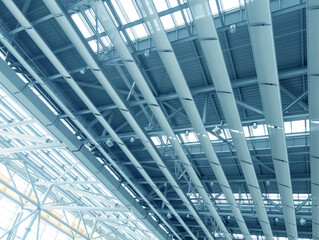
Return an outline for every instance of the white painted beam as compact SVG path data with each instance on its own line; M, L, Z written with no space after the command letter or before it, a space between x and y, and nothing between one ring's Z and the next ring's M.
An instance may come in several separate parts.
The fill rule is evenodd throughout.
M272 20L271 16L269 0L245 0L250 35L260 91L269 135L273 161L278 187L281 199L285 225L289 240L298 240L297 226L292 191L289 163L285 135L279 82L272 25Z
M212 78L215 86L218 98L220 103L233 140L241 167L255 206L259 221L266 239L272 240L273 236L260 188L250 154L236 104L232 87L228 74L221 47L219 41L217 32L211 14L209 5L207 0L189 0L188 3L190 7L197 30L202 49Z

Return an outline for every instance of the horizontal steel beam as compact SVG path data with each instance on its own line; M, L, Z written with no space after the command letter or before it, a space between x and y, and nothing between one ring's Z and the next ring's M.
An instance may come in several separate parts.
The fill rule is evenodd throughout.
M33 151L45 149L61 148L65 148L66 146L65 144L57 143L53 142L55 143L39 144L27 146L17 147L0 149L0 154L7 154L16 153Z
M310 175L308 174L292 174L291 177L293 182L308 181L310 181ZM258 180L261 182L270 181L270 182L274 182L276 181L275 176L275 174L268 174L264 175L257 175ZM227 177L229 182L232 183L245 183L245 178L244 180L243 176L237 175L230 176L228 175ZM213 183L217 183L217 182L216 178L212 176L208 177L204 175L201 179L203 183L209 183L207 184ZM163 184L166 182L164 178L158 177L153 181L158 184ZM144 179L138 178L137 177L136 182L139 184L147 184L147 183ZM179 181L181 184L185 184L189 183L189 181L180 179Z
M305 68L299 68L294 70L279 72L279 76L280 80L288 79L303 76L307 74L307 69ZM258 81L257 76L253 78L237 79L236 81L232 82L232 87L235 88L248 86L253 85L257 85ZM202 94L215 91L216 90L213 84L208 84L210 85L203 85L199 87L192 88L191 91L192 95L194 96L198 94ZM159 102L172 100L174 99L178 99L177 93L175 91L169 93L161 94L155 98ZM102 111L108 110L115 109L117 108L115 104L111 104L107 105L98 107L99 110ZM131 107L136 106L140 103L146 104L146 100L142 100L138 103L135 101L130 101L129 104ZM88 110L78 110L77 113L80 114L87 114L92 113ZM61 115L61 117L66 117L66 115ZM55 75L57 76L55 77L61 77L59 76ZM260 111L261 115L262 111Z

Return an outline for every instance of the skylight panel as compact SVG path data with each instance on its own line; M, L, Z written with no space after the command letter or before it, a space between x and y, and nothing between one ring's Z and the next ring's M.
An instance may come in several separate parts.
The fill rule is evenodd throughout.
M293 121L291 122L292 128L292 133L305 132L305 122L304 120L301 120L297 121Z
M178 4L177 0L165 0L167 1L170 8L178 6Z
M170 144L170 141L166 135L163 135L162 138L162 142L165 144Z
M255 130L255 128L251 128L253 136L265 136L266 134L264 125L259 124Z
M218 138L216 136L209 132L207 132L210 140L213 141L218 140Z
M221 2L223 10L226 11L231 10L237 8L239 8L239 0L222 0Z
M166 15L160 18L162 23L165 30L169 30L175 28L175 26L172 18L171 15Z
M84 38L88 38L94 35L89 31L80 17L79 14L73 14L71 17L78 28L84 37Z
M310 131L309 120L308 118L306 121L306 131Z
M210 10L211 8L211 13L214 15L218 15L218 9L216 3L216 1L214 0L209 0Z
M161 145L160 139L156 136L152 136L154 137L151 137L151 141L152 140L154 144L158 146L159 145Z
M288 122L284 122L284 126L285 132L286 134L290 134L292 132L291 127L291 122L290 121Z
M175 22L176 26L180 26L185 25L185 24L181 11L179 11L172 14L172 15Z
M102 48L101 44L99 42L99 47L97 44L97 40L92 40L88 42L89 45L94 53L97 53L99 49L99 52Z
M168 8L167 4L165 0L153 0L153 2L158 13L159 12L169 9Z
M243 127L243 128L245 136L246 137L250 137L250 135L249 128L246 126Z
M111 2L116 12L120 19L122 24L126 24L127 22L121 10L120 9L120 8L116 0L111 0Z
M111 41L108 36L103 36L105 37L101 37L100 39L104 45L104 46L108 47L112 47L113 45L111 42Z
M145 28L144 24L141 24L137 25L131 28L131 29L135 31L136 34L138 39L144 38L148 36L148 34Z
M90 10L87 10L84 12L86 15L91 24L94 28L96 31L96 23L99 23L97 24L98 26L98 33L100 33L104 32L104 29L101 24L99 20L97 21L96 22L96 17L94 11L92 9L88 9Z
M184 15L188 24L189 23L192 21L192 16L191 16L189 8L185 9L183 9Z
M140 19L139 15L132 1L133 0L118 0L121 4L125 12L125 13L129 19L129 22L135 21L139 19Z
M188 141L191 142L198 142L199 141L196 134L194 133L196 132L190 132L188 136L187 137Z

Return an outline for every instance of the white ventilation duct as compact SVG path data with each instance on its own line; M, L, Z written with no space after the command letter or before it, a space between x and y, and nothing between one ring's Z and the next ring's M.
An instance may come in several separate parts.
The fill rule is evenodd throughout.
M56 15L56 20L69 38L92 72L105 90L120 110L123 115L137 135L145 147L159 167L174 189L201 227L207 236L211 239L213 239L211 233L201 219L197 212L192 205L190 201L166 166L159 153L143 130L139 125L127 106L125 100L120 97L116 88L106 77L103 72L98 61L83 39L77 30L75 30L74 25L67 14L62 9L56 1L43 0L44 2L52 14ZM159 195L160 191L154 183L146 173L142 167L116 134L113 129L109 128L106 121L93 105L86 101L87 105L109 133L118 144L134 165L149 182L151 186ZM181 218L177 213L170 205L170 203L166 200L165 202L177 219L185 227L187 227ZM75 92L80 93L80 88ZM172 230L172 229L168 224L167 226ZM82 99L86 99L84 95Z
M203 52L212 78L215 86L218 98L220 103L233 140L241 167L255 206L258 218L266 239L272 240L273 236L266 210L253 164L245 137L244 131L242 126L241 121L236 104L233 91L223 56L222 50L218 39L218 35L216 30L207 0L187 0L192 13Z
M211 143L206 130L200 116L195 103L185 79L167 36L153 3L151 0L137 0L138 5L144 18L150 33L152 34L152 37L158 50L159 55L166 70L177 93L185 111L193 127L204 150L213 171L218 181L220 186L228 201L237 223L242 233L246 239L252 239L250 235L249 231L238 207L232 191L223 170ZM224 232L228 237L229 237L228 233Z
M319 96L318 92L319 86L319 33L318 25L319 21L319 2L316 0L307 0L307 34L308 62L307 60L308 68L308 82L309 110L310 132L310 146L311 182L312 204L312 238L315 240L319 240L319 176L318 172L319 166L319 107Z
M280 91L276 59L271 16L269 0L246 0L246 9L253 52L259 85L263 107L269 135L273 161L276 175L277 183L281 199L285 225L287 233L288 239L298 239L295 211L293 199L290 173L283 118Z
M224 232L228 232L223 222L212 203L209 194L205 190L205 188L200 180L191 163L185 153L181 145L177 139L174 132L161 109L159 105L142 74L129 50L112 20L112 19L102 1L91 2L91 7L92 7L105 30L109 38L110 38L120 57L123 61L125 66L135 82L144 98L161 127L171 143L174 150L193 182L211 214L218 225Z
M22 26L24 26L27 32L57 69L67 82L97 118L104 127L118 144L141 174L176 217L181 223L183 225L187 227L181 218L168 201L161 191L157 187L150 177L132 154L102 116L102 114L100 113L71 76L37 32L31 25L29 21L24 17L22 13L12 1L3 1L11 12L12 12ZM134 182L129 178L126 175L121 169L105 151L89 132L86 129L83 125L76 117L69 108L64 105L60 98L56 96L56 92L52 92L52 88L47 87L46 83L41 78L4 37L0 35L0 40L6 47L36 80L50 95L67 115L70 117L79 128L90 140L96 147L106 158L125 179L150 207L161 219L175 236L180 239L181 239L178 235L150 203L146 197L141 193L139 189L135 187ZM148 219L140 219L161 239L166 239L157 232L158 230L153 228L150 224L147 223Z

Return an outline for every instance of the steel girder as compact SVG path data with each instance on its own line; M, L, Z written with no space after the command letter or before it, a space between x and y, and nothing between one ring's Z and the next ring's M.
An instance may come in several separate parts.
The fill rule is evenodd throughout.
M208 137L207 132L204 126L195 103L180 67L159 17L152 1L148 0L144 1L137 1L138 5L145 20L150 33L151 33L161 59L173 85L177 93L185 111L194 129L201 144L204 149L211 167L218 180L221 187L229 203L235 218L242 232L245 236L245 238L250 239L249 231L237 205L223 170ZM224 227L222 230L226 237L230 238L229 234Z
M150 207L157 214L157 210L151 205L147 199L143 194L135 185L131 179L122 171L112 159L105 151L95 139L96 137L87 131L83 123L74 115L75 111L66 104L60 99L64 99L61 96L57 96L57 91L40 77L35 71L23 58L13 47L5 37L2 29L0 36L0 39L7 48L17 59L36 80L40 84L52 98L61 108L72 120L79 128L91 141L99 150L107 160L113 164L118 172L120 172L123 177L143 199ZM164 231L158 226L155 229L153 221L150 216L142 215L137 214L138 217L142 217L144 223L160 237L165 235ZM37 40L37 41L42 48L45 49L46 53L50 54L50 50L32 27L28 28L25 28L32 32L32 37ZM20 18L22 25L28 25L27 19L23 17L19 11L13 3L9 1L10 6L15 10ZM169 227L169 225L164 218L162 218L160 214L158 214L162 221ZM69 74L65 70L66 78L70 80ZM51 54L50 57L57 58ZM55 59L56 63L59 64L58 60ZM173 232L175 232L174 229L169 229ZM63 68L63 67L60 63L60 67Z
M319 142L319 106L318 108L319 96L318 92L319 86L319 31L318 27L319 19L319 2L315 0L307 0L307 31L308 53L308 74L309 108L310 134L310 153L311 175L312 208L312 238L318 240L319 238L319 176L318 172L319 166L319 150L318 146Z
M264 203L255 171L248 147L235 100L231 84L227 71L217 33L209 10L209 6L207 0L189 0L190 9L192 13L199 37L199 38L209 70L213 80L220 103L232 137L232 140L235 146L240 164L250 192L255 205L259 221L263 230L265 237L270 240L273 239L273 236Z
M285 223L288 238L292 240L298 239L296 219L292 191L289 163L285 136L281 102L280 94L278 73L276 59L271 17L269 1L265 0L256 1L252 0L246 0L246 8L250 35L257 74L259 82L259 86L266 120L269 134L273 161L277 179L277 183L282 202Z
M166 135L169 139L173 147L179 158L183 163L185 168L189 174L189 175L196 186L200 185L202 193L203 194L207 195L202 184L188 159L176 137L159 105L136 63L133 57L130 53L126 45L121 37L119 32L112 20L111 16L109 14L104 5L102 1L96 1L91 4L91 6L95 12L95 13L118 52L120 56L123 60L124 64L138 87L143 96L157 120L164 131ZM205 226L205 225L200 218L195 218L203 229L207 236L211 238L211 234L209 230ZM183 222L181 223L193 239L196 239L195 235L191 232L189 228ZM212 210L213 213L216 217L216 211ZM182 219L176 218L180 221Z
M122 97L120 97L119 92L116 88L113 83L108 80L105 76L99 62L98 61L89 49L83 38L81 38L79 33L75 29L74 25L68 16L61 7L61 5L54 1L44 1L44 2L51 12L57 16L57 21L73 43L76 48L88 65L105 90L120 110L123 115L134 130L145 147L158 165L161 170L166 177L174 188L185 204L185 205L192 213L197 219L198 217L196 211L191 204L185 193L180 188L178 183L174 177L169 171L156 148L154 147L149 138L144 131L139 125ZM152 188L157 188L156 186L152 186ZM138 169L140 167L137 165ZM166 205L170 203L167 202Z
M46 127L56 138L61 140L73 154L78 159L119 199L155 234L157 233L163 239L169 239L168 235L159 227L158 223L155 223L141 205L135 201L121 185L103 166L86 148L82 147L83 145L62 123L33 92L15 73L3 60L0 60L0 71L1 83L8 92L15 96L16 100L30 112L32 112L36 119Z
M121 140L102 115L97 109L92 102L86 95L82 89L78 86L76 82L58 59L46 44L40 36L35 29L32 28L27 31L32 39L37 43L40 48L56 68L60 73L62 75L63 75L65 80L80 98L90 110L102 125L117 143L123 151L133 163L136 168L139 169L142 174L146 178L151 181L151 179L143 168L138 162L136 158L131 153L122 140ZM28 21L14 4L11 4L7 1L3 1L9 9L15 15L22 26L32 25ZM149 184L160 194L162 194L155 184ZM99 145L95 147L102 148ZM172 229L171 230L172 232L176 232ZM161 195L164 199L166 198L162 195ZM175 233L177 236L179 235Z

